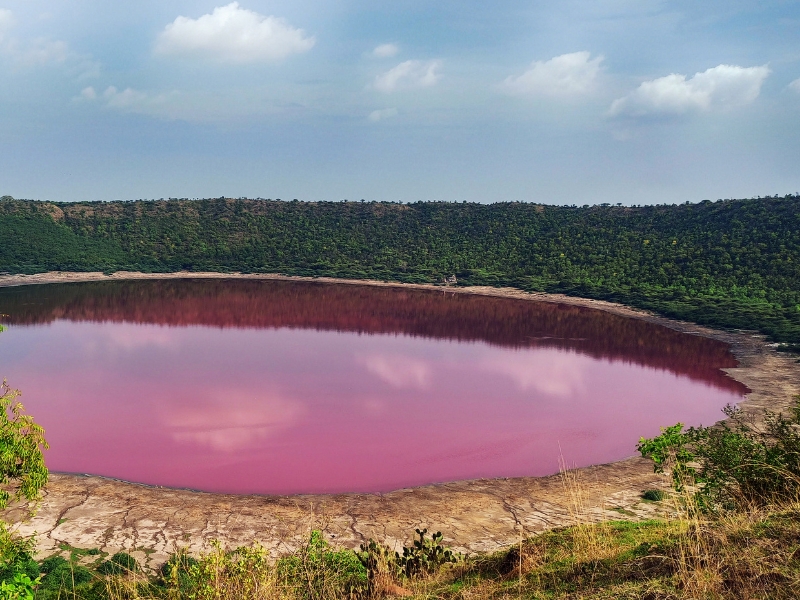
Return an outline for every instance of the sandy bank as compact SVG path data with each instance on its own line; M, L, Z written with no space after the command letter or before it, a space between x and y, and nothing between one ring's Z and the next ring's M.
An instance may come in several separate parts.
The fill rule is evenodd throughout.
M371 536L395 544L407 543L416 526L442 531L448 543L463 551L491 550L514 543L521 536L568 523L575 516L559 477L478 480L434 485L382 494L309 495L280 497L223 495L149 487L96 477L53 474L37 516L18 527L22 534L37 532L40 553L52 554L61 543L84 548L98 547L109 552L125 549L136 551L142 559L156 565L178 545L200 550L215 538L230 546L258 541L276 553L297 546L313 527L323 529L334 542L353 548ZM471 287L450 289L453 293L478 294L584 306L663 325L685 333L709 337L729 344L740 365L726 372L752 390L739 406L755 413L783 409L800 390L800 366L793 357L775 352L762 336L747 332L723 332L680 321L676 321L614 303L543 293L528 293L509 288ZM665 485L663 479L653 474L650 462L633 457L624 461L578 470L585 489L588 517L609 519L650 517L660 510L658 505L640 502L641 490ZM120 272L108 276L101 273L56 273L0 276L0 287L70 282L143 279L220 278L276 279L356 285L391 286L431 289L430 285L264 275L208 273L151 274ZM19 506L6 516L13 520L23 516Z

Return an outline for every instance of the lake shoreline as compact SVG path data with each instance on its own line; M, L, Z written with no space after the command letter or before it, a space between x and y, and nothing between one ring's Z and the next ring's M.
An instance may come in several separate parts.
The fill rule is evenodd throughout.
M100 477L53 473L37 515L18 527L20 534L38 533L38 551L42 556L57 552L60 544L86 548L96 547L109 552L120 550L136 551L140 559L155 566L178 545L197 553L214 539L233 546L259 541L274 554L297 547L314 527L321 529L338 545L354 547L371 537L396 545L408 543L416 526L443 531L447 543L464 552L492 551L519 541L520 531L527 535L573 522L575 516L559 476L479 480L435 484L380 494L348 494L280 496L239 496L155 487ZM661 325L683 333L711 338L728 344L739 365L724 372L751 390L738 406L756 416L765 410L782 411L800 391L800 366L794 357L776 352L760 333L716 330L607 301L484 286L465 287L265 274L209 273L85 273L51 272L32 275L0 275L0 287L106 281L160 279L258 279L435 290L582 306ZM640 501L643 489L666 486L665 478L652 474L652 463L638 457L576 470L588 497L584 519L651 518L664 511L659 505ZM20 521L22 506L11 508L6 517Z

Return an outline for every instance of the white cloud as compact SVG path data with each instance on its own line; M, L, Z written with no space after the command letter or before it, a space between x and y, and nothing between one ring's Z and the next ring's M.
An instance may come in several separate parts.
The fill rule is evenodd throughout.
M521 95L538 95L560 97L585 94L590 91L600 70L600 63L604 60L603 56L592 58L590 52L582 51L558 56L546 61L534 61L529 70L516 77L508 77L501 86L503 90L510 94Z
M170 93L154 94L135 90L130 87L120 91L114 86L109 86L104 92L102 97L107 107L126 112L162 116L168 116L172 107L170 101L178 93L174 92Z
M384 119L390 118L395 116L398 114L398 110L395 108L386 108L373 111L368 115L368 120L372 122L378 122Z
M693 111L705 111L720 107L739 106L751 103L759 96L761 87L770 70L766 65L746 68L733 65L720 65L697 74L688 79L685 75L673 74L642 83L634 92L613 102L609 110L609 116L641 117L651 115L678 115Z
M16 68L21 68L25 69L53 65L64 65L67 69L67 73L81 79L99 74L99 64L88 55L80 55L71 50L66 42L42 37L31 39L23 39L5 35L16 24L12 11L5 9L0 9L0 55Z
M374 82L374 88L385 93L390 93L397 90L431 87L437 83L442 76L437 72L441 65L441 61L437 60L428 61L411 60L401 63L388 71L377 76Z
M4 36L5 31L11 28L14 22L13 14L10 10L6 9L0 9L0 41L2 41Z
M40 66L48 64L60 64L65 62L69 55L68 45L64 42L59 40L50 40L43 38L38 38L32 42L29 46L18 54L17 59L21 64L28 66Z
M392 57L398 54L399 48L396 44L389 43L378 45L372 52L373 57L383 58Z
M272 16L263 16L253 11L241 8L237 1L224 6L215 8L211 14L206 14L196 19L179 16L160 33L155 46L155 52L163 55L205 58L220 62L243 63L279 60L291 54L306 52L315 45L315 37L307 37L303 30L292 27L283 19Z
M800 78L798 78L790 83L788 87L794 91L798 93L800 93Z
M92 86L90 86L83 89L80 94L80 99L87 100L94 100L97 98L97 94L95 90Z

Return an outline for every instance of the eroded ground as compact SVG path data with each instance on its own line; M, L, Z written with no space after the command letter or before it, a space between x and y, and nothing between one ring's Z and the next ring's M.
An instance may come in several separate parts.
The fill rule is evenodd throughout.
M110 553L125 549L150 566L157 566L179 546L198 553L216 539L228 547L259 542L275 554L298 547L314 528L321 529L334 544L354 548L371 537L392 545L408 544L418 526L442 531L448 544L463 552L492 550L515 543L521 536L584 519L637 519L659 516L666 509L660 504L641 501L643 490L666 486L665 478L653 474L651 462L635 458L574 471L578 484L565 482L563 477L480 480L434 485L382 494L305 495L301 496L236 496L151 487L97 477L53 474L36 515L24 520L26 507L18 505L7 511L6 518L19 523L18 532L24 535L36 533L39 555L46 556L70 547L97 548ZM729 343L740 364L727 372L752 390L740 406L758 416L764 409L781 410L800 392L800 366L794 357L778 353L759 336L749 332L720 332L611 303L549 294L532 294L510 289L475 287L451 289L457 293L474 293L587 306L662 324L687 333L711 337ZM0 276L0 286L110 279L197 277L232 277L224 274L155 274L49 273L30 276ZM353 282L321 278L316 281L378 285L404 285L379 282ZM252 278L284 278L246 275Z

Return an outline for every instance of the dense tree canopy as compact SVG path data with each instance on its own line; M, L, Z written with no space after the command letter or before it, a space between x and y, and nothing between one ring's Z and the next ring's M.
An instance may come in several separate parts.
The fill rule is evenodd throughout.
M65 203L19 201L4 197L0 204L0 271L28 274L47 270L234 271L430 282L455 274L463 284L511 285L526 290L549 291L614 300L719 327L759 329L778 341L800 344L800 196L661 206L553 206L524 203L475 204L429 203L317 203L231 199Z

